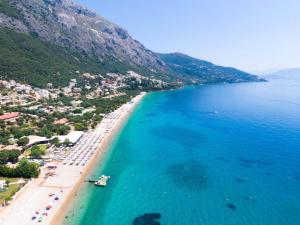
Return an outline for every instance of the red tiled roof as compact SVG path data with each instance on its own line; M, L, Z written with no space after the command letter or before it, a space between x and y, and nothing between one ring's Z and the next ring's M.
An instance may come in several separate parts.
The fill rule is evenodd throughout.
M0 116L0 120L4 120L11 119L15 118L19 116L19 113L18 112L15 112L6 114Z
M67 123L68 121L68 119L67 118L63 118L58 120L57 120L52 123L55 125L62 125Z

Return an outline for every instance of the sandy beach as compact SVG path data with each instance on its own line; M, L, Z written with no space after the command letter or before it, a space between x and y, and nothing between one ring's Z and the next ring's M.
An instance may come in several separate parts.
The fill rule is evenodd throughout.
M40 177L29 182L16 195L10 205L0 210L0 225L29 225L33 224L54 225L59 224L64 217L66 211L74 199L77 192L86 178L97 162L102 159L108 147L128 118L131 113L146 93L143 93L133 98L130 103L125 104L109 115L104 118L94 131L87 132L84 136L73 148L71 154L77 154L76 149L84 149L82 142L88 142L90 157L81 165L71 165L65 162L50 163L56 165L55 176L44 179L46 171L46 169L42 169ZM33 221L32 217L37 217ZM97 141L91 141L97 138ZM49 210L45 209L49 206ZM41 222L37 222L40 218Z

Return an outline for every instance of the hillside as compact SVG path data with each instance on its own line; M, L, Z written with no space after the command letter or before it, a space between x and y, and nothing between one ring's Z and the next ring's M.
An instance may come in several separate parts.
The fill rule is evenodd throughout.
M42 41L25 34L17 33L8 29L0 29L0 56L1 60L0 65L1 77L6 78L14 79L25 83L29 83L35 86L42 87L48 83L52 83L56 86L66 86L72 78L78 78L76 71L88 71L94 73L118 72L123 73L129 70L129 67L119 62L111 60L107 62L101 62L95 57L91 57L85 54L80 54L47 42Z
M257 77L232 68L217 66L211 63L189 57L182 54L157 54L149 50L130 36L126 30L110 22L84 7L75 4L70 0L0 0L0 58L0 77L7 79L11 79L43 87L49 82L57 86L65 86L71 78L78 78L78 71L104 75L109 72L126 73L129 69L146 76L170 82L179 81L186 83L203 83L236 82L259 81Z
M172 53L170 54L159 54L160 58L168 65L170 75L171 74L179 74L185 77L190 77L198 80L202 83L217 83L221 82L232 83L244 82L253 81L263 81L263 79L245 72L236 69L231 67L226 67L215 65L212 63L202 60L197 59L180 53Z
M263 76L267 78L276 78L293 77L300 77L300 68L291 68L289 69L285 69L279 70L275 72L264 75Z

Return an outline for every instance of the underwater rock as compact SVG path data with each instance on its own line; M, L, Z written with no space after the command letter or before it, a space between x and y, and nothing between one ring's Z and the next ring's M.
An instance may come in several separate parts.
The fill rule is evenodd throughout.
M207 135L196 130L185 128L179 126L169 125L165 125L163 126L158 126L154 128L151 129L151 131L154 135L160 137L158 138L163 138L167 140L172 141L179 144L184 146L188 148L187 149L191 150L203 143L207 141Z
M159 115L156 113L146 113L145 116L149 117L153 117Z
M135 225L160 225L160 224L157 220L161 219L161 214L157 213L147 213L141 216L139 216L134 219L132 224Z
M233 204L229 203L227 205L228 208L234 211L238 208Z
M249 164L241 163L240 165L243 167L247 168L251 168L252 166Z
M275 163L266 161L260 160L247 159L242 157L237 157L238 160L243 163L248 164L253 164L267 166L275 165Z
M229 162L229 160L223 157L216 157L217 160L224 162Z
M171 179L181 187L185 188L189 188L189 189L198 191L206 187L208 182L207 173L206 169L202 164L195 160L191 160L183 163L175 164L173 164L167 168L166 172Z
M293 178L298 181L300 181L300 176L294 176Z
M244 183L245 180L242 178L235 178L235 181L239 183Z
M237 157L238 160L243 163L250 164L257 162L255 161L257 160L248 159L240 157Z

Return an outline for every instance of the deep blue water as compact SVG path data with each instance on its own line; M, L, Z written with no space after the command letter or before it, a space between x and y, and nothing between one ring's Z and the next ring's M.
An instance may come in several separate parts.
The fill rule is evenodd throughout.
M104 173L113 177L106 189L97 188L87 183L80 192L74 206L67 215L66 224L83 225L132 225L135 218L146 213L160 213L162 218L157 221L164 225L300 225L300 77L289 79L275 79L265 83L254 83L190 87L182 90L149 94L138 107L112 146L103 165L99 165L92 175L97 176Z

